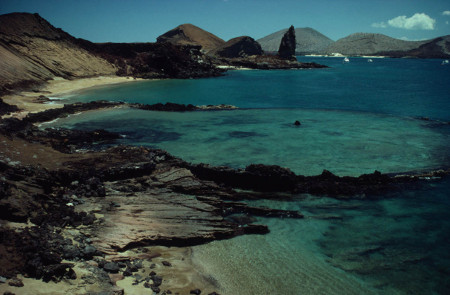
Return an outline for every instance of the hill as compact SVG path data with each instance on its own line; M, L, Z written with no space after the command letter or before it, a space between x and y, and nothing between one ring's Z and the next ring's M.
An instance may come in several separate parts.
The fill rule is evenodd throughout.
M208 52L224 44L225 41L214 35L194 25L190 24L183 24L165 33L157 38L157 43L167 42L172 43L178 45L200 45L205 52Z
M16 86L45 81L57 76L67 78L107 75L115 74L116 69L112 64L77 45L76 39L60 29L54 27L44 19L37 14L21 13L13 13L0 16L0 86Z
M311 28L296 28L295 30L297 47L296 45L296 54L308 54L317 53L322 51L328 46L334 42L334 41L317 31ZM279 48L281 40L284 35L288 29L284 29L257 40L261 45L264 51L269 52L277 52Z
M391 51L386 53L382 52L380 54L393 57L401 57L405 56L409 57L426 58L450 58L450 35L446 35L448 36L439 37L429 41L423 44L418 47L408 51L404 52L399 52Z
M338 53L345 55L381 55L381 53L387 54L389 52L406 52L417 48L430 41L406 41L389 37L381 34L367 33L355 33L339 40L327 47L323 52L327 54Z

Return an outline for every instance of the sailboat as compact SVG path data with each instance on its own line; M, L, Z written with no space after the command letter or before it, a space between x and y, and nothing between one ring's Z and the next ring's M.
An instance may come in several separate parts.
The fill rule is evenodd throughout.
M349 58L345 57L343 60L343 63L348 63L350 61Z
M449 64L449 60L445 60L443 61L442 61L441 65Z
M373 62L373 60L369 58L367 61L368 62Z

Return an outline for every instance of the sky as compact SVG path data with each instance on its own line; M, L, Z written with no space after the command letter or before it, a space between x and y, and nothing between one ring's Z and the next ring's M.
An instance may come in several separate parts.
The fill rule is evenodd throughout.
M337 40L357 32L379 33L405 40L424 40L450 34L450 0L314 0L310 1L292 0L82 0L0 0L0 14L15 12L23 12L38 13L56 27L60 28L74 36L96 42L154 42L158 36L184 23L191 23L218 36L226 41L232 38L245 35L258 39L292 25L297 28L308 27L315 29L333 40Z

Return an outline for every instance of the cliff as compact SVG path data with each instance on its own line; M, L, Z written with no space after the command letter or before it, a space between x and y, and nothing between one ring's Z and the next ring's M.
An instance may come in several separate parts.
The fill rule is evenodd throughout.
M260 44L252 38L247 36L242 36L231 39L217 48L210 53L212 54L221 57L233 58L244 57L255 55L262 55L263 51Z
M224 44L225 41L214 35L194 25L190 24L182 24L158 37L157 40L158 43L162 43L167 42L178 45L192 45L201 46L203 51L208 52Z

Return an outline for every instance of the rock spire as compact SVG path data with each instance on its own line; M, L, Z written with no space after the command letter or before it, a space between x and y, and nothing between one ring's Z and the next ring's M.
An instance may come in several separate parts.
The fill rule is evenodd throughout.
M282 58L286 59L295 60L295 55L296 41L295 30L293 26L291 24L291 26L288 30L284 35L281 41L280 46L278 51L278 55Z

